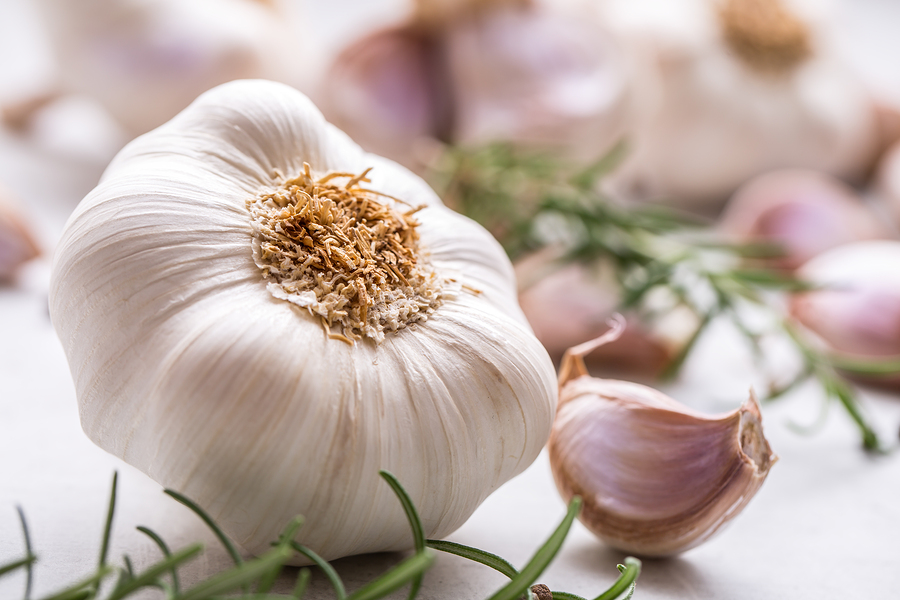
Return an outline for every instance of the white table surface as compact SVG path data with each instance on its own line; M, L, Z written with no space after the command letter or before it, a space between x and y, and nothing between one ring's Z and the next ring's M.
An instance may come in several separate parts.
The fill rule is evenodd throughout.
M813 422L819 413L817 390L807 389L764 410L766 434L780 459L755 499L721 535L677 558L645 561L635 598L757 599L900 598L900 454L872 457L860 451L858 435L840 408L834 405L823 431L806 438L788 428L788 421ZM112 471L119 471L119 508L114 526L112 558L128 552L138 568L158 558L156 548L133 528L142 523L159 531L175 548L200 539L210 543L207 553L185 570L185 580L195 580L227 565L227 556L193 515L163 494L158 484L93 445L81 432L68 366L47 314L49 259L33 262L13 286L0 287L0 565L23 555L15 505L25 508L37 554L36 593L50 591L91 571L97 555ZM0 130L0 182L23 201L49 254L69 212L98 179L116 137L108 129L96 143L76 152L86 128L103 126L86 106L72 105L61 109L41 126L49 130L64 121L68 137L56 142L22 138ZM565 509L553 486L545 453L535 464L488 499L467 524L448 538L494 552L521 566L558 523ZM723 410L739 404L750 384L761 382L725 327L719 327L705 339L671 392L676 398L701 408ZM53 66L42 44L28 0L0 1L0 100L51 75ZM559 556L540 580L553 588L592 597L607 587L617 576L615 565L624 555L604 546L576 522ZM505 580L487 568L442 554L426 577L421 598L463 600L485 598ZM335 565L351 590L402 559L402 554L383 554L338 560ZM900 14L885 1L867 0L847 27L863 37L865 23L874 23L875 38L900 26ZM900 419L900 398L866 391L864 402L885 438L895 443ZM24 579L19 574L0 579L0 599L20 597ZM322 575L315 576L308 598L332 598ZM868 65L887 90L898 89L882 68Z

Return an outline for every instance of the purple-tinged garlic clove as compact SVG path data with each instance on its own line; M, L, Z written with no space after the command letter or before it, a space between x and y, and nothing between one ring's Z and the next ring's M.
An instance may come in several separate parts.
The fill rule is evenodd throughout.
M900 358L900 242L884 240L849 244L825 253L808 262L798 270L799 277L822 289L795 294L790 303L790 313L794 319L818 337L835 356L848 359L875 361ZM900 384L900 377L878 379L881 384Z
M819 254L834 247L851 242L888 237L889 233L854 190L829 175L809 170L790 169L775 171L756 177L745 184L732 196L720 220L719 229L735 242L770 242L781 247L785 254L772 259L773 266L793 270Z
M725 415L709 416L690 409L652 388L629 382L593 378L588 375L582 358L592 349L616 338L625 324L620 320L613 330L598 339L569 350L560 369L560 403L549 444L550 461L556 486L566 502L577 493L584 502L579 518L585 526L606 543L622 551L647 556L665 556L682 552L705 541L741 512L765 480L771 465L777 460L763 434L759 406L753 394L741 407Z
M0 190L0 284L11 280L23 264L37 257L41 254L40 248L28 225L25 217L2 190Z

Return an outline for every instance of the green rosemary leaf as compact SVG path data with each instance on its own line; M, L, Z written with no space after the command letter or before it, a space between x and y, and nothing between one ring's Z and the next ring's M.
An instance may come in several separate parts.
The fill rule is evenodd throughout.
M125 597L141 588L155 585L158 578L163 574L182 564L191 560L201 553L204 545L198 543L187 547L173 553L161 561L154 564L131 579L120 582L106 600L118 600Z
M111 488L110 496L106 520L103 534L100 554L99 559L99 568L102 569L106 564L112 527L113 518L116 504L117 484L118 473L114 472Z
M626 557L624 568L619 567L621 572L619 577L610 588L595 598L594 600L615 600L628 590L628 593L624 600L628 600L633 594L637 579L640 574L641 568L641 561L633 557Z
M171 551L163 539L157 533L145 526L138 526L136 529L149 537L155 542L160 549L165 558L171 557ZM177 595L180 590L180 585L177 570L174 566L170 571L172 579L172 592Z
M615 144L612 148L597 161L572 177L569 180L575 187L585 191L594 189L601 178L614 170L622 161L628 153L626 141L622 140Z
M73 600L92 597L96 594L96 590L103 579L114 571L113 567L105 566L100 568L92 575L61 591L49 596L44 597L42 600Z
M664 380L673 378L678 372L685 361L699 340L702 335L707 329L716 314L711 312L704 315L700 323L694 332L688 340L681 348L662 373L660 377Z
M441 540L434 540L428 539L425 543L433 549L452 554L474 561L494 569L511 579L518 574L518 570L507 561L496 555L485 551L461 544L453 542Z
M345 587L340 577L331 565L316 553L295 541L291 541L291 546L294 550L304 555L320 568L329 580L333 587L337 596L337 600L344 600L347 596Z
M256 581L267 574L274 570L279 570L282 566L291 556L292 552L288 545L279 545L256 559L245 562L226 571L209 578L177 596L175 600L203 600L211 596L227 593Z
M876 377L881 376L893 376L900 375L900 360L895 358L877 359L863 359L839 356L837 355L830 355L825 358L833 367L839 370L859 375L863 375Z
M33 555L29 555L24 558L17 560L7 564L0 566L0 577L21 568L29 568L37 559L37 557Z
M31 592L33 580L33 569L34 555L32 549L31 541L28 527L24 512L21 506L16 507L22 530L26 553L26 557L31 558L25 565L26 571L26 581L23 599L29 600ZM0 570L0 575L2 575L2 570Z
M377 600L419 577L432 565L435 557L434 553L425 548L422 552L418 552L405 560L374 581L359 589L349 596L346 600Z
M405 512L411 528L414 540L414 546L417 553L423 552L426 544L424 530L419 516L412 501L403 487L394 475L388 471L380 469L379 474L390 486L399 500ZM421 575L412 580L411 588L408 598L412 600L416 597L421 587L422 579Z
M516 600L529 589L536 579L542 573L557 554L581 506L581 497L575 496L570 502L567 513L558 527L532 558L510 582L491 596L488 600Z
M125 571L130 579L134 577L134 571L132 562L129 556L126 553L123 557L123 561L125 565Z
M846 383L837 377L827 376L823 376L823 383L828 393L840 401L843 406L862 432L863 440L863 445L866 450L879 452L883 450L878 436L868 423L862 412L854 393Z
M298 515L288 523L280 535L277 545L289 548L297 533L304 523L304 518ZM261 576L255 590L257 594L267 594L273 585L281 571L280 566Z
M301 568L298 574L298 577L294 588L291 597L297 600L301 600L308 585L311 575L310 569L306 568Z
M164 492L180 503L186 506L201 518L213 532L227 550L235 565L240 565L243 561L237 549L228 537L224 533L215 522L210 515L194 502L180 493L170 489L165 489Z

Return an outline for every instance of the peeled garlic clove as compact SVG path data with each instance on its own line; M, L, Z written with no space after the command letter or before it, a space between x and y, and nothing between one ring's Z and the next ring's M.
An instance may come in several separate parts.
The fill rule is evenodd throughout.
M729 201L719 223L719 229L736 242L771 242L781 246L785 254L772 260L773 265L788 269L795 269L815 256L829 249L850 242L887 237L887 231L865 204L863 198L843 183L825 174L806 170L779 170L757 177L742 186Z
M26 219L4 191L0 188L0 283L12 279L22 265L40 255L40 249L27 224Z
M579 520L604 542L622 551L647 556L664 556L678 553L703 543L744 508L762 484L776 458L763 435L759 407L753 394L739 409L720 416L709 416L693 411L652 388L629 382L592 378L587 374L582 357L594 347L620 335L621 323L612 332L593 342L571 349L560 370L560 404L548 447L552 470L558 490L566 501L577 493L584 501Z
M364 151L325 119L306 97L288 86L259 80L231 82L205 93L169 123L131 142L114 158L98 186L78 205L61 236L51 273L50 311L74 380L82 427L96 444L201 505L236 542L252 553L264 553L288 521L300 513L307 518L296 539L327 559L369 552L408 549L412 543L406 516L377 471L390 469L404 486L419 511L426 536L443 537L462 525L488 495L536 459L549 435L557 394L553 365L519 310L512 267L500 246L480 225L448 209L422 180L395 163Z
M59 66L60 75L64 89L96 99L132 136L143 133L167 121L208 88L234 79L285 76L286 62L296 51L290 44L303 36L290 35L284 14L273 3L247 0L88 0L81 2L62 0L42 0L40 4Z
M876 105L860 79L841 62L825 31L831 22L815 3L798 3L785 0L614 0L600 4L611 29L626 42L636 62L636 130L630 139L633 150L616 181L622 190L632 195L664 201L699 210L718 208L737 187L755 175L775 168L798 167L820 170L845 179L863 179L876 160L881 143Z
M868 359L900 358L900 242L887 240L862 242L842 246L818 256L801 267L797 273L800 278L822 288L793 295L790 304L790 311L793 318L821 338L833 353L846 357ZM881 383L897 383L900 378L881 379Z
M541 147L561 148L577 157L593 159L601 155L624 135L629 122L630 88L624 60L616 43L591 10L583 4L566 6L558 2L535 2L527 6L501 4L458 21L447 31L446 52L456 107L454 140L466 144L506 141Z

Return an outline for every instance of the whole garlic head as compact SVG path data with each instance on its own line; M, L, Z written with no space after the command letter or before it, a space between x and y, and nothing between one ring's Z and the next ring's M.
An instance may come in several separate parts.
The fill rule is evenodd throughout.
M757 174L777 168L794 167L817 169L842 178L860 178L872 166L881 145L875 104L859 79L836 56L828 37L829 16L819 4L799 0L609 0L601 5L610 28L627 42L636 63L637 126L633 138L633 154L623 168L619 185L633 195L664 200L692 208L707 208L721 204L738 185Z
M377 471L388 468L403 483L418 509L427 536L443 537L459 527L491 492L533 462L549 435L557 395L552 364L517 306L513 270L501 247L477 224L447 209L423 181L391 161L366 153L325 120L305 96L287 86L265 81L238 81L208 91L172 121L126 145L68 222L54 261L50 298L51 314L72 370L83 428L96 444L201 504L237 542L253 553L264 552L289 518L302 513L307 520L297 539L327 559L411 546L406 517Z
M708 416L692 410L650 387L628 382L593 378L588 375L582 357L593 348L616 338L625 324L621 321L612 331L594 341L571 349L560 368L560 405L548 446L553 474L559 492L567 502L576 493L584 499L579 520L604 542L622 551L648 556L664 556L678 553L701 544L741 511L761 486L776 459L763 435L759 407L753 394L740 408L721 416Z

